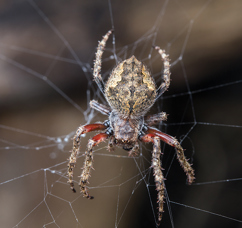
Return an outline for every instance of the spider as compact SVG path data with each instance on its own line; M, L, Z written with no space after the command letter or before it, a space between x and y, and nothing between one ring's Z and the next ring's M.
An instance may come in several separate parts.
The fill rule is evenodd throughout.
M130 156L136 156L139 152L139 141L149 143L153 143L152 159L151 163L158 196L158 221L161 222L163 210L164 193L165 189L160 157L161 153L160 141L163 141L176 149L177 158L180 164L187 176L187 181L189 185L195 180L194 171L185 156L184 151L177 139L152 127L167 119L166 113L162 112L157 114L146 116L146 114L156 101L168 88L170 84L170 67L168 55L162 50L158 46L154 46L160 55L164 65L163 81L157 90L154 80L146 66L134 56L119 63L113 70L105 85L100 73L101 69L101 59L108 39L113 30L109 30L98 45L96 53L93 72L94 79L109 105L108 107L93 100L90 103L90 107L108 116L108 120L101 123L90 124L81 126L77 130L73 140L73 147L69 158L68 169L68 174L70 186L73 192L76 192L73 180L73 172L79 152L81 135L85 134L92 131L102 131L88 141L83 168L80 178L79 186L83 196L89 199L94 199L89 194L87 188L88 181L93 164L93 147L109 138L108 148L111 152L115 146L119 146L128 151Z

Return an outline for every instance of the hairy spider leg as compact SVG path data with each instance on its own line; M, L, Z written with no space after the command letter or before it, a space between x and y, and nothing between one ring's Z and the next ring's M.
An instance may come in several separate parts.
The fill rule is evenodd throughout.
M104 51L106 44L107 41L109 37L113 31L114 30L109 30L103 37L103 39L99 42L96 53L94 64L93 73L94 79L100 90L103 94L105 97L104 90L104 83L100 73L101 69L101 65L102 55Z
M148 128L148 129L146 133L142 138L143 141L148 140L150 137L153 138L156 136L157 136L163 141L171 146L175 147L177 156L177 158L180 164L187 176L187 180L188 184L190 184L194 181L195 177L194 170L191 166L191 165L186 158L184 154L184 151L177 139L156 129L152 128Z
M163 209L164 201L164 193L165 189L164 184L164 177L162 171L162 166L160 157L161 157L160 138L157 136L152 136L149 134L142 137L141 136L141 140L145 142L149 142L153 143L152 159L152 163L151 167L153 168L153 173L156 185L156 189L158 193L157 195L158 211L158 221L160 222L162 218Z
M160 161L161 154L160 141L159 137L154 137L152 157L152 162L153 174L155 178L156 188L156 189L158 192L157 200L158 204L158 221L160 222L162 218L162 214L164 210L163 211L164 195L165 188L164 185L164 176L163 176L161 160Z
M77 192L76 191L74 187L73 176L73 170L75 166L78 154L79 154L80 143L80 139L81 135L82 135L89 132L99 130L103 130L107 128L105 125L101 124L87 124L89 125L80 126L77 130L75 135L73 139L73 148L70 155L68 165L68 169L67 171L69 179L68 181L73 192Z
M89 139L87 147L87 151L85 153L85 159L83 167L83 169L80 180L79 185L84 197L88 198L89 199L93 199L94 197L89 195L86 185L88 184L88 180L90 176L91 169L93 169L92 162L93 164L93 155L92 151L93 147L106 140L109 136L109 135L105 133L101 133L91 138L93 139Z
M157 125L163 121L166 121L167 119L167 114L165 112L161 112L153 115L146 116L144 117L145 123L149 126Z
M93 100L91 101L90 102L90 107L98 111L104 115L110 115L111 111L110 108L102 104L101 104L94 100Z
M164 50L163 50L158 46L154 46L154 47L158 52L160 55L163 62L164 69L163 70L163 80L164 80L159 87L156 92L157 92L157 95L156 100L169 88L170 84L170 74L171 76L170 69L170 62L169 55L166 54Z

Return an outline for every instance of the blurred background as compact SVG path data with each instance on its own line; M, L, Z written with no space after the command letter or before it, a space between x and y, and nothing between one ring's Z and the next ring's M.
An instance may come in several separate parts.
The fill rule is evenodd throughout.
M127 156L127 152L117 148L114 153L108 153L105 142L95 149L94 168L90 181L90 193L96 197L93 201L86 200L79 193L73 194L67 184L66 173L67 159L72 146L72 139L78 126L89 122L104 121L106 117L89 109L89 101L94 98L105 105L105 100L98 90L92 79L93 60L98 42L109 29L114 28L115 32L108 42L103 58L102 75L106 80L115 64L133 55L148 65L158 85L161 81L162 64L159 57L151 46L157 44L171 56L171 87L149 112L165 111L169 115L167 121L158 128L182 140L182 145L196 172L196 183L191 186L186 185L186 178L175 157L175 150L162 144L164 154L162 158L167 192L164 212L161 227L221 227L242 227L242 178L241 164L242 158L242 108L241 104L242 92L242 22L242 2L235 0L199 0L119 1L80 1L14 0L0 2L0 165L0 219L2 227L156 227L157 210L156 199L157 195L150 166L152 146L147 144L141 147L141 155L134 159ZM87 140L95 134L91 134L83 138L81 152L74 172L76 181L79 180Z

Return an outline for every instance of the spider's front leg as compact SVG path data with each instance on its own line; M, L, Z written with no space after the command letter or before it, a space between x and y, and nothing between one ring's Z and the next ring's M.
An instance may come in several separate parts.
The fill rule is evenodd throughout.
M153 173L156 185L156 189L158 193L157 199L158 207L158 221L160 222L162 218L163 209L164 199L164 193L165 189L164 184L164 177L162 172L161 159L160 161L161 153L160 142L160 138L156 136L154 137L153 137L149 135L144 135L146 136L141 137L141 140L145 142L152 142L153 144L152 160L152 164L151 166L153 169Z
M107 128L108 127L103 124L90 124L88 125L80 126L76 132L76 133L73 139L73 146L70 157L69 158L68 169L67 171L70 185L73 192L76 192L73 181L73 170L75 166L78 154L79 154L80 142L81 135L82 135L89 132L97 130L103 130Z
M105 133L101 133L91 138L93 139L89 139L88 143L87 150L85 153L85 159L82 173L80 177L81 177L79 184L81 190L83 194L83 196L89 199L93 199L94 197L89 195L86 185L87 185L89 176L90 176L90 172L93 167L92 165L93 161L93 155L92 151L93 147L97 145L101 142L105 140L109 137L109 135Z
M173 137L158 130L153 128L148 128L148 129L145 136L142 137L148 137L146 138L158 136L160 139L171 146L175 147L177 156L177 158L179 162L187 176L187 180L188 184L192 184L195 178L194 170L191 166L191 165L186 158L184 154L184 151L182 147L176 138Z

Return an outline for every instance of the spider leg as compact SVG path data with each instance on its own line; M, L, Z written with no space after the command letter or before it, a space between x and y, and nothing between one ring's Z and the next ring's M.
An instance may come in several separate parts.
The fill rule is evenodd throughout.
M146 135L142 137L141 136L141 140L145 142L152 142L153 144L152 160L152 164L151 166L153 169L153 173L156 185L156 189L158 193L157 197L158 209L158 221L160 222L162 218L163 209L164 201L164 193L165 189L164 184L164 177L162 171L162 167L160 158L161 156L160 139L158 136L150 135Z
M75 166L78 154L79 154L80 143L80 139L81 135L82 135L89 132L97 130L103 130L107 128L105 125L101 124L90 124L88 125L80 126L77 130L75 135L73 139L73 148L70 155L68 165L68 169L67 171L69 179L68 181L73 192L76 192L73 181L73 170Z
M145 122L148 126L157 125L161 122L164 121L168 120L167 119L167 114L164 112L160 112L160 113L152 115L146 116L144 118Z
M184 151L177 139L171 136L153 128L148 128L147 132L146 132L147 134L142 137L143 141L147 140L146 139L146 138L158 136L160 139L171 146L175 147L177 156L177 158L179 162L187 176L187 180L188 184L190 184L194 181L195 177L194 170L191 166L191 165L186 158L184 154Z
M113 31L114 30L109 30L103 37L103 39L99 42L96 53L94 64L93 73L94 79L102 93L104 94L104 83L103 81L100 73L101 69L101 61L102 55L104 51L106 44L107 41L110 35Z
M90 176L91 169L94 167L92 166L93 160L93 155L92 151L93 147L97 145L101 142L105 140L109 137L109 135L105 133L101 133L91 138L93 139L89 139L87 147L87 151L85 153L85 159L83 169L80 180L79 185L84 197L88 198L89 199L93 199L93 196L90 196L87 190L87 188L86 186L88 182L88 179Z
M90 107L100 112L105 115L109 115L111 111L110 108L102 104L101 104L94 100L93 100L91 101L90 102Z
M160 49L160 47L158 46L154 46L154 47L158 52L160 55L163 62L164 67L163 72L163 80L164 80L161 84L157 90L157 95L156 100L169 88L170 82L170 64L169 55L166 54L164 50Z
M152 162L153 174L155 178L156 188L156 189L158 192L157 203L158 201L158 221L161 221L162 217L163 210L164 196L164 189L165 191L164 182L164 177L162 171L160 156L161 156L160 140L159 137L154 137L154 142L152 156Z

